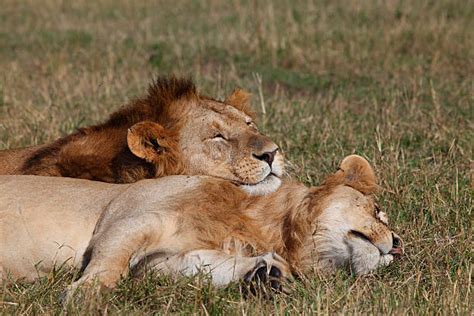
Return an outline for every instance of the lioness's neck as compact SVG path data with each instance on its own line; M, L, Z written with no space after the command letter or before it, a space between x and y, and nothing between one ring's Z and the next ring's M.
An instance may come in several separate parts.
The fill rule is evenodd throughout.
M305 247L315 247L310 241L316 228L316 222L318 217L321 213L325 206L327 198L335 187L334 185L325 183L321 186L308 188L301 184L294 182L285 182L276 192L268 195L259 197L256 203L248 207L249 216L253 218L261 229L262 235L267 236L271 250L275 251L284 257L290 264L294 270L301 270L303 261L308 258L303 258L303 254L312 253L312 249L305 249Z
M252 217L262 234L266 239L267 250L275 251L282 256L292 265L298 261L300 250L306 235L309 233L311 224L308 220L310 210L309 206L311 201L309 194L311 190L303 185L295 182L285 182L276 192L264 196L256 197L257 200L246 208L249 216Z

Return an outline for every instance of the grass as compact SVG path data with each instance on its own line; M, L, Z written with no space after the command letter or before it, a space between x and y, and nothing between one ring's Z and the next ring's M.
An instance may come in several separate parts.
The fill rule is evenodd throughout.
M342 273L332 276L309 275L307 279L293 283L292 295L267 298L242 296L238 283L222 290L210 286L200 277L175 281L152 275L139 282L126 279L115 292L92 295L84 302L69 306L69 312L89 314L197 313L202 314L256 314L323 313L472 314L472 221L474 84L474 3L467 1L291 1L287 0L265 1L163 1L156 3L137 1L7 1L0 11L0 149L11 148L49 142L80 127L99 121L130 99L143 93L152 75L159 73L191 74L204 93L222 98L237 85L253 92L255 109L260 111L260 127L284 148L294 176L309 185L318 184L346 154L357 153L366 156L376 168L383 190L380 195L380 204L389 214L392 224L405 240L407 253L403 260L368 277L358 278ZM63 313L58 297L72 279L71 271L58 271L34 284L14 284L0 288L0 314Z

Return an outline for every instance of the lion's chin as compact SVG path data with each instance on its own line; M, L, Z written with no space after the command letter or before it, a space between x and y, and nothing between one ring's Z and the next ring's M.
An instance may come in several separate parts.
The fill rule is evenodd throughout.
M259 196L264 195L275 192L280 186L282 181L281 180L281 179L272 173L265 178L265 179L258 183L252 185L248 184L241 184L239 187L245 191L247 193L252 196Z

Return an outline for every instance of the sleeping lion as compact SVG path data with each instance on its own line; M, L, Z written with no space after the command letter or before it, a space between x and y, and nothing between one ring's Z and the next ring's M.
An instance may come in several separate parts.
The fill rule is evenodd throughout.
M0 151L0 175L33 175L69 177L116 183L131 183L142 179L157 178L169 175L204 175L218 177L239 184L250 193L261 194L272 192L278 188L283 170L283 159L276 144L258 131L249 108L249 94L238 88L224 101L218 101L198 93L195 86L190 80L171 77L160 77L150 85L147 96L136 100L111 115L107 121L94 126L83 128L50 144L18 149Z
M55 265L67 264L74 267L81 267L82 275L70 288L97 280L104 287L113 288L121 277L131 274L136 275L148 270L174 276L195 274L199 271L207 271L214 285L221 286L237 280L271 279L270 286L279 288L288 276L314 270L329 272L341 267L349 267L355 274L366 274L380 266L388 264L403 252L402 240L388 227L388 216L377 207L373 195L377 186L373 169L363 157L352 155L343 160L338 171L328 176L321 186L309 188L297 183L285 182L277 191L264 196L251 196L229 181L203 176L173 176L122 185L63 178L20 176L0 176L0 279L24 279L32 281L49 273Z

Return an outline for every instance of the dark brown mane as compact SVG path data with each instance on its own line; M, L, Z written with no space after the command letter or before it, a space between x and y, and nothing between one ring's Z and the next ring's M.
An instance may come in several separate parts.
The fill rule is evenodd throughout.
M159 76L149 85L146 97L136 99L115 112L104 122L88 127L80 128L75 132L37 150L25 161L21 169L22 174L52 175L57 176L84 177L88 179L112 182L122 182L124 168L133 169L128 173L136 173L137 178L147 178L156 176L156 170L155 166L134 156L127 147L126 138L127 130L133 125L142 121L152 121L167 127L173 126L179 118L185 114L186 108L175 101L185 98L199 98L196 88L191 78L179 78L172 76ZM98 159L98 157L84 157L80 149L87 145L74 145L79 141L88 139L92 143L102 138L98 135L107 133L110 138L116 140L110 142L109 148L103 148L103 152L108 152L111 160L107 166L98 162L92 163L91 159ZM65 157L65 149L70 152L75 152L74 157ZM94 165L94 170L86 170L90 164ZM101 169L108 172L100 172Z
M197 97L196 87L190 78L178 78L174 76L164 77L157 77L149 86L147 97L134 100L131 105L127 105L111 115L109 119L104 123L100 125L106 128L111 127L116 127L125 125L129 126L141 121L148 120L154 121L163 125L169 124L170 114L173 112L177 112L181 109L173 108L174 102L182 98L188 98Z

